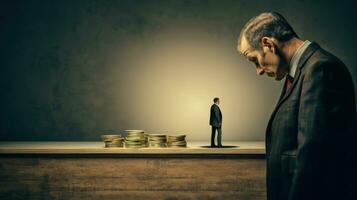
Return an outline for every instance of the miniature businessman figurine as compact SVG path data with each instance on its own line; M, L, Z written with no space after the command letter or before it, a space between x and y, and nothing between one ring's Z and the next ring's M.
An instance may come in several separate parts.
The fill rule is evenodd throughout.
M218 97L215 97L213 101L214 101L214 103L211 107L210 112L210 125L212 126L211 141L211 147L217 147L215 144L214 139L215 141L215 135L217 129L218 135L217 133L218 147L222 147L221 138L222 132L221 128L222 124L222 114L220 109L218 105L219 105L220 101Z

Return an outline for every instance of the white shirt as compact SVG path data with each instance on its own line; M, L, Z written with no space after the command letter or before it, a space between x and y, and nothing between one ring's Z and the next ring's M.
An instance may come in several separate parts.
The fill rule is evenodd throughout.
M300 62L301 57L311 43L310 41L306 40L305 40L303 44L300 45L294 54L291 60L289 65L290 67L289 71L289 75L294 78L296 70L298 66L299 60Z

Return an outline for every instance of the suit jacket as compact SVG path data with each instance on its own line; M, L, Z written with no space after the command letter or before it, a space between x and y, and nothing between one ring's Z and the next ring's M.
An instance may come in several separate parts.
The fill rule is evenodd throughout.
M211 107L210 112L210 125L214 127L221 127L222 121L222 114L220 108L215 104L214 103Z
M281 200L356 199L356 174L357 168L356 156L357 126L355 97L352 79L348 70L340 60L320 47L314 41L306 50L300 59L293 83L289 90L285 92L285 85L269 121L266 132L267 174L267 190L268 200Z

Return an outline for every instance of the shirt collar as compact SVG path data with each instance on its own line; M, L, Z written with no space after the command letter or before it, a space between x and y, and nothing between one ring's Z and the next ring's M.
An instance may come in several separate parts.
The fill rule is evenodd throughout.
M303 44L300 45L294 54L290 62L289 67L289 75L294 78L296 70L298 66L299 61L302 55L306 50L311 43L310 41L306 40L305 40Z

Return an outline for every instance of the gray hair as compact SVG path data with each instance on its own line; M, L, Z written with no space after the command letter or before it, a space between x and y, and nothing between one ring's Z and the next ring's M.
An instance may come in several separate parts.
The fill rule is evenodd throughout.
M244 36L249 45L256 50L261 50L261 46L260 42L261 38L266 37L272 37L276 39L281 42L287 41L294 37L298 37L293 29L284 17L280 14L276 12L266 12L254 17L247 22L240 33L238 40L238 48L240 51L242 39Z

